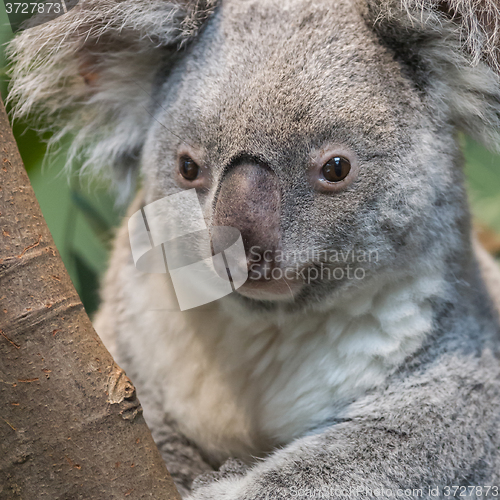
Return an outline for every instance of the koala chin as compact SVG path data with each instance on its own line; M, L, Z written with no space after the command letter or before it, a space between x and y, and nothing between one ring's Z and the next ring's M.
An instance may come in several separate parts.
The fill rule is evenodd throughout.
M464 131L494 150L500 148L500 10L494 0L184 0L179 1L83 0L65 15L20 34L9 46L13 65L11 96L16 116L38 115L74 140L69 159L86 158L80 169L108 175L124 200L141 184L129 209L130 216L158 201L194 189L209 233L219 227L237 228L245 250L247 281L219 300L180 311L172 274L143 273L133 264L127 220L119 231L102 291L102 306L95 320L96 331L137 386L147 422L181 494L193 500L289 499L298 496L325 498L450 497L449 486L466 487L471 497L494 496L500 486L500 328L499 324L500 274L495 264L473 239L464 183L459 136ZM197 218L191 207L180 207L174 217L189 223Z

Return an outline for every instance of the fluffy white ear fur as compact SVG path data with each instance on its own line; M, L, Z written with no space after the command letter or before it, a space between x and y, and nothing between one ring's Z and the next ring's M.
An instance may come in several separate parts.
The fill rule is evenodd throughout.
M391 22L402 22L411 30L425 32L428 37L446 39L456 38L460 43L461 49L468 53L474 66L484 61L495 70L500 70L500 5L497 0L368 0L377 8L379 19L384 19Z
M367 0L367 17L382 37L399 52L402 58L417 66L422 86L436 105L436 118L445 121L451 119L456 126L494 150L500 151L500 4L495 0Z
M162 67L168 65L168 57L196 34L215 6L215 0L180 0L176 1L154 0L143 2L132 0L82 0L68 14L24 32L10 43L9 52L12 64L9 100L14 103L13 113L15 118L31 115L37 118L39 129L55 132L50 142L55 143L68 133L74 135L68 164L81 153L84 160L82 171L100 172L109 166L115 167L114 179L129 180L142 145L151 116L151 90L155 76Z

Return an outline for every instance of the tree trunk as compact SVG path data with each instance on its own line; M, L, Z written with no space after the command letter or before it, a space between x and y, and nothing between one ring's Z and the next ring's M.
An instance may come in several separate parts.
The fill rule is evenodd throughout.
M64 267L43 217L18 152L3 104L0 100L0 499L48 500L65 499L180 499L144 420L132 383L115 363L95 332Z

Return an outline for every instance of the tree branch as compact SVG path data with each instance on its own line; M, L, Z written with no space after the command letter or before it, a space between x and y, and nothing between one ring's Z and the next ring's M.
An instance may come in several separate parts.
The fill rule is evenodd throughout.
M174 500L180 498L162 460L144 420L132 383L115 363L95 332L65 269L43 217L21 160L4 107L0 100L0 449L0 499L127 499L149 498Z

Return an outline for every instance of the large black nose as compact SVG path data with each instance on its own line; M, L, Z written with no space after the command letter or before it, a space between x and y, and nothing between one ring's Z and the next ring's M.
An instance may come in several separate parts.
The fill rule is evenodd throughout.
M248 162L232 167L223 178L215 203L214 226L232 226L241 232L248 260L254 270L260 266L272 267L275 259L275 254L280 246L280 210L281 196L278 178L271 169L264 165Z

